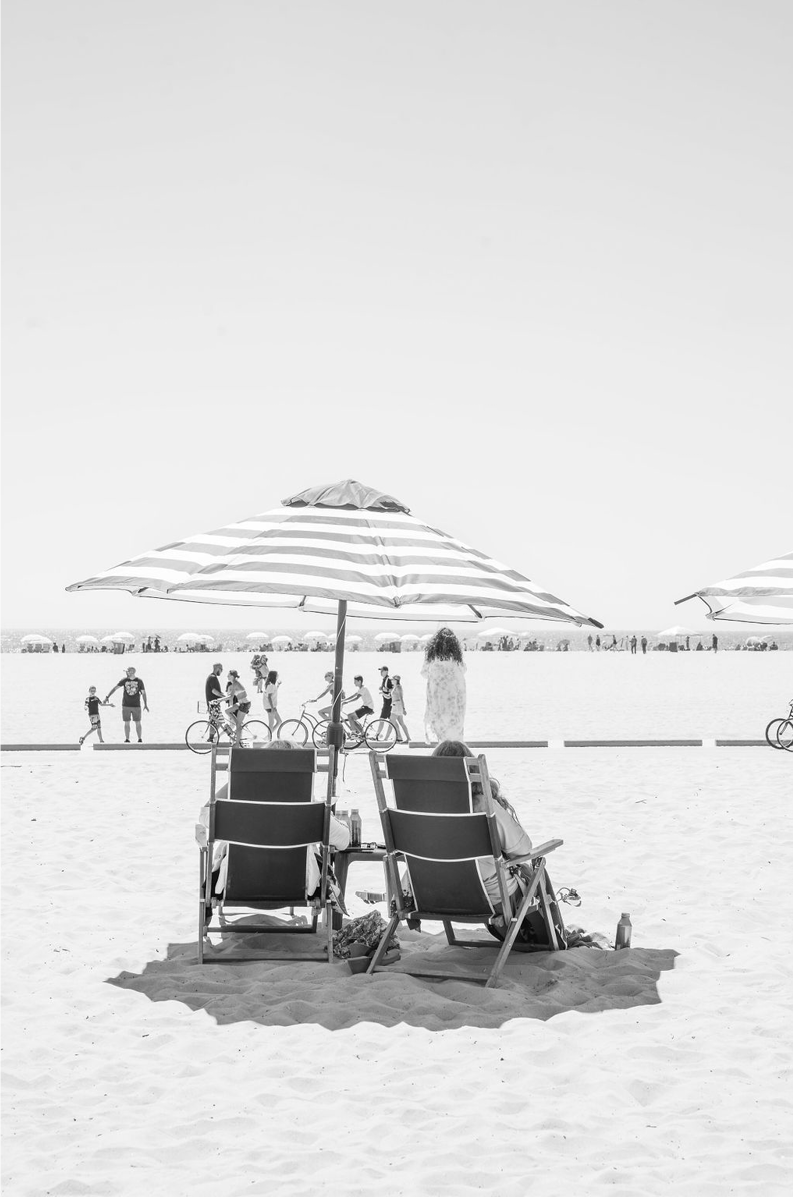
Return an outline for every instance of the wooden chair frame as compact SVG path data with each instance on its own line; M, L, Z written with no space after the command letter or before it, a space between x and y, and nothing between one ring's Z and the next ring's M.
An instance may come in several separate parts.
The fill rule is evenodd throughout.
M410 874L410 858L439 866L475 864L478 857L493 856L506 931L489 974L422 969L400 970L413 976L471 980L493 987L498 981L527 912L534 906L541 912L552 949L561 948L551 909L556 901L546 875L546 856L564 843L559 838L543 843L524 857L503 859L486 760L484 756L457 759L467 778L468 794L472 794L475 782L481 787L483 811L464 810L465 796L448 796L434 805L446 810L430 811L431 798L419 804L424 810L410 810L409 795L403 791L398 807L388 807L384 783L392 771L377 753L370 753L370 763L386 847L391 892L395 896L396 910L390 919L366 972L377 972L387 946L399 923L407 918L442 922L448 944L481 949L497 948L485 940L459 940L452 923L486 924L496 912L478 870L468 869L459 889L469 893L469 910L450 909L430 910L421 907L421 884L413 895L415 906L405 908L397 861L404 857ZM511 867L523 866L527 887L524 894L510 895L506 876ZM446 768L427 765L423 781L431 781L434 768L447 775ZM426 763L450 760L425 758ZM447 870L450 880L459 871Z
M203 963L212 910L217 909L223 934L281 934L316 935L320 911L324 913L324 942L317 951L301 953L284 952L212 959L220 963L259 960L333 960L331 895L328 883L329 860L330 794L323 803L313 802L313 783L317 768L316 750L269 750L214 745L212 753L208 826L196 824L196 838L199 844L199 894L198 963ZM217 839L228 841L227 891L234 880L235 848L238 864L266 880L269 860L271 871L283 866L287 881L283 893L266 893L267 885L253 892L244 879L241 887L219 898L212 893L212 865L214 844ZM311 926L267 926L228 921L226 908L260 911L289 909L291 915L299 905L312 909ZM321 863L319 893L315 900L306 894L306 851L317 842L320 846ZM293 776L294 785L284 794L273 793L273 778L267 785L268 775ZM259 782L252 782L245 771L245 785L241 785L242 772L235 771L235 762L250 764ZM311 771L305 769L308 754L311 760ZM228 782L219 785L224 772ZM255 859L261 854L261 871ZM283 854L292 852L291 863Z

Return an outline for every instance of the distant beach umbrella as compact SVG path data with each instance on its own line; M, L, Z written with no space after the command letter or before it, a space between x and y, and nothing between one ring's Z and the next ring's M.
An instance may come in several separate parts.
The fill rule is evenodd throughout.
M21 642L25 644L31 644L50 645L54 642L49 638L41 634L27 634L21 638Z
M697 635L693 629L680 625L676 625L657 633L659 639L674 639L687 636Z
M350 634L345 637L345 642L349 644L357 644L362 643L363 637L357 634Z
M310 631L303 634L302 640L306 641L321 640L326 640L330 639L327 633L320 631Z
M199 638L195 633L185 632L176 638L178 643L196 643Z
M329 739L334 748L330 786L335 778L342 733L338 723L346 620L361 617L422 621L474 622L499 617L539 618L582 625L601 626L519 572L414 517L403 502L349 478L334 484L317 486L285 498L280 506L243 521L156 548L66 588L70 591L115 589L129 591L136 595L256 607L299 608L306 612L337 615L337 630L333 714Z
M76 637L76 643L81 644L99 644L99 640L96 636L89 634L84 634Z
M254 641L258 643L265 643L270 641L269 633L265 632L252 632L247 634L246 639L250 641Z
M399 634L393 633L382 632L375 635L374 640L379 643L383 643L394 642L400 640Z
M271 638L271 642L273 645L282 644L293 643L293 638L286 634L281 634Z
M479 631L476 635L481 639L487 641L500 639L505 636L512 636L516 635L513 631L509 629L497 627Z
M134 634L126 630L122 630L112 634L112 640L122 643L132 643L136 640Z
M197 633L195 635L198 643L203 644L209 644L214 643L215 638L211 634Z
M677 600L676 605L694 598L700 598L709 610L705 618L714 621L732 621L742 623L770 625L793 625L793 553L786 553L736 575L700 589L682 599Z
M419 641L417 634L411 633L406 633L399 638L403 643Z
M434 633L427 633L422 635L419 639L419 642L426 643L433 639Z

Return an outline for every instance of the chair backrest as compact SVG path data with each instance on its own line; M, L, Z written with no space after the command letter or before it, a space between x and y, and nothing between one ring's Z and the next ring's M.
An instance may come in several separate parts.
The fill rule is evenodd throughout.
M385 759L386 776L392 781L395 805L399 811L469 813L473 811L471 781L465 758L453 757L413 756L406 754L390 754Z
M316 767L316 751L312 749L253 749L235 745L230 751L228 772L229 782L228 799L258 802L310 802L313 794L313 784Z
M226 902L305 901L306 875L306 854L309 846L317 842L325 848L326 804L310 802L270 802L221 799L213 804L211 838L228 841L228 867L224 896Z
M452 814L426 813L388 810L384 822L388 824L385 840L392 841L394 851L403 854L410 879L414 902L418 913L432 913L448 917L487 916L493 912L493 905L483 884L476 858L501 855L498 843L494 843L489 819L485 813Z

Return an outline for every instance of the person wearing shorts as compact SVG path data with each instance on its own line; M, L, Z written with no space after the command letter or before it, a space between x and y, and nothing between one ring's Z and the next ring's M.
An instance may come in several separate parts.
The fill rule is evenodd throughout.
M352 704L357 702L359 706L353 711L346 712L346 717L353 731L358 734L362 734L363 728L360 721L365 715L373 714L373 700L370 692L365 685L362 676L356 676L354 680L355 692L345 703Z
M135 667L127 667L126 674L107 695L104 702L108 703L110 698L115 691L121 688L123 692L122 697L122 718L124 725L125 743L130 743L130 721L134 722L139 744L142 743L141 700L145 711L149 712L144 681L137 676Z
M82 745L87 738L95 731L98 735L99 743L104 744L101 727L101 720L99 710L100 706L112 706L114 705L99 700L96 691L96 687L89 687L88 697L85 700L84 705L88 713L90 722L90 730L79 738L78 744Z
M393 692L393 682L389 675L389 669L386 665L380 668L381 680L379 691L382 697L381 719L389 719L391 716Z
M233 669L228 672L228 682L226 690L226 697L228 704L228 713L234 719L237 731L237 740L239 737L243 723L251 708L251 704L244 686L240 680L238 671Z

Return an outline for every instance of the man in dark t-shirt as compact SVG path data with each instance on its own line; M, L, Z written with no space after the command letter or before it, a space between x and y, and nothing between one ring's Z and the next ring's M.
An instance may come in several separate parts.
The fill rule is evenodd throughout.
M221 701L226 697L219 682L219 678L223 668L221 663L215 663L212 670L205 683L205 698L208 716L219 718L221 714ZM210 741L215 740L215 732L210 730Z
M382 697L381 719L386 719L390 718L392 705L393 682L389 675L389 668L385 666L380 668L381 680L381 684L379 690Z
M143 703L143 710L149 711L144 681L137 676L135 667L129 667L126 671L126 676L119 681L106 697L105 702L109 701L110 696L118 689L123 688L122 701L122 718L124 723L125 743L130 743L130 720L134 721L139 743L142 743L141 710L141 699Z

